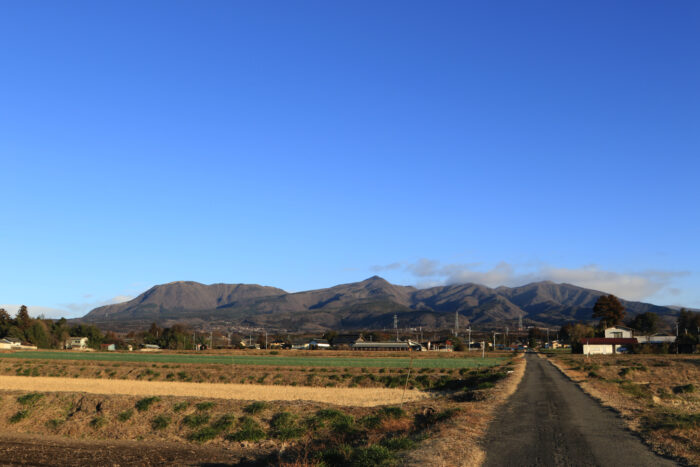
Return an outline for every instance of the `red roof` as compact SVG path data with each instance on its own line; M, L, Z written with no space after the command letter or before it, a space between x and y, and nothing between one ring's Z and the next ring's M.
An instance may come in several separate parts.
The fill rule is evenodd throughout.
M638 342L636 338L583 338L579 341L583 344L600 345L600 344L615 345L624 345L637 344Z

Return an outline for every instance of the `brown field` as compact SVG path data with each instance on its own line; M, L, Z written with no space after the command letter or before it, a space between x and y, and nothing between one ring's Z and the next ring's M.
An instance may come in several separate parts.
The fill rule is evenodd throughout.
M505 373L512 363L486 369L414 369L408 380L434 389L428 398L423 390L407 390L403 405L401 399L408 374L404 369L326 368L283 368L248 365L178 365L114 362L36 361L3 361L0 370L0 428L4 438L21 435L32 441L9 442L0 447L4 459L20 464L42 456L51 460L51 453L44 448L44 439L57 439L53 455L66 454L61 462L70 462L71 448L87 452L91 449L108 452L112 443L125 443L120 450L126 465L143 454L143 464L163 462L186 464L196 451L213 462L236 462L245 459L263 464L314 465L356 464L370 458L386 465L412 465L414 457L433 460L437 465L473 465L481 456L476 440L487 425L489 411L502 402L521 374L519 362L513 375ZM158 445L183 447L147 457ZM185 373L187 380L167 378L168 373ZM292 386L279 383L294 378L302 385ZM399 387L387 389L380 377ZM232 375L225 384L222 375ZM252 410L252 399L259 409ZM236 383L242 379L251 383Z
M611 355L586 357L582 355L548 355L551 361L588 393L606 405L618 411L630 428L640 434L647 444L660 453L674 457L686 465L700 465L700 357L695 356L657 355Z
M173 396L225 399L271 401L313 401L336 405L366 407L399 403L430 398L429 394L424 391L381 388L347 388L262 385L143 381L113 380L82 378L10 376L2 375L0 379L0 390L13 390L39 392L74 392L107 395Z
M0 375L41 376L72 378L113 379L149 381L216 383L325 387L403 388L406 381L407 370L399 368L315 367L291 366L212 364L183 363L123 362L94 361L10 359L0 359ZM434 368L413 368L408 381L408 389L429 389L465 373L466 369ZM358 352L324 352L322 356L358 357ZM464 357L464 353L445 353L440 356L447 359ZM375 352L366 358L372 358L379 354L383 358L390 357L389 353ZM321 352L299 352L300 355L319 354ZM500 358L508 354L499 354Z

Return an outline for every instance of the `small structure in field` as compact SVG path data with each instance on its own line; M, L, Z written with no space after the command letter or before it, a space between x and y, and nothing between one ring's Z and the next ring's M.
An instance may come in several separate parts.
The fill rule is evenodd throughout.
M78 350L84 350L88 348L88 337L71 337L66 340L65 345L65 349Z
M157 352L161 351L160 347L158 345L152 344L143 344L142 348L139 350L142 352Z
M102 344L101 345L101 350L104 351L116 351L116 346L114 343L110 344L106 344L104 343Z
M317 350L330 349L331 346L329 342L325 339L313 339L309 341L308 346L309 344L309 349L313 350Z

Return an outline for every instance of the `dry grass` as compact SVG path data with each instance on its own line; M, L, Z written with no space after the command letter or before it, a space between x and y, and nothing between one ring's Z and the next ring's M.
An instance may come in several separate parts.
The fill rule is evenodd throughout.
M514 361L513 373L503 380L497 383L485 400L472 402L465 405L461 405L462 409L456 416L438 428L437 432L432 434L430 439L421 444L420 449L411 452L407 459L407 465L430 465L443 467L462 466L477 466L482 464L485 459L485 452L480 443L485 434L497 408L503 404L516 390L525 372L526 361L521 353Z
M549 358L551 362L585 391L603 404L619 412L628 427L641 435L647 444L661 454L670 456L690 465L700 465L700 358L693 356L655 355L615 355L586 357L582 355L560 355Z
M427 393L411 389L405 392L401 389L375 388L371 389L359 388L322 388L260 385L137 381L78 378L0 376L0 390L15 390L49 392L80 392L94 394L117 395L164 396L181 396L244 400L282 401L292 401L299 400L320 402L339 405L367 407L425 399L430 397Z

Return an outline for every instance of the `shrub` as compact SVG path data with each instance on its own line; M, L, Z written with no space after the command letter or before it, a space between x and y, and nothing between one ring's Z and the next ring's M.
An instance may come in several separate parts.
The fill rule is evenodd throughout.
M393 418L397 419L406 416L406 412L402 408L398 407L384 407L380 410L383 417L389 418Z
M651 395L650 391L644 386L639 384L628 382L622 382L620 386L623 390L632 396L636 398L643 399L650 399Z
M409 438L404 436L399 437L387 438L380 443L384 446L391 451L406 450L413 448L415 446L415 442Z
M232 415L226 414L221 416L221 417L211 424L212 428L213 428L220 432L227 430L233 425L235 421L235 417Z
M140 400L136 402L135 407L139 412L147 411L150 407L153 404L160 401L160 398L156 396L151 396L153 397L148 397L141 399Z
M274 415L270 423L274 436L282 440L287 440L300 437L304 432L303 428L299 427L296 421L296 416L288 412L280 412Z
M155 430L161 430L165 429L169 425L171 421L170 417L163 415L159 415L151 420L151 427Z
M215 403L213 402L208 401L206 402L201 402L196 404L197 411L198 410L203 411L212 409L215 405Z
M28 410L20 410L17 412L9 418L9 422L12 423L16 423L22 420L28 416L29 414Z
M250 415L256 414L267 408L267 403L261 401L257 401L250 404L243 409L245 413L252 414Z
M41 399L44 395L40 393L34 392L17 397L17 402L24 406L33 405Z
M190 441L201 442L205 442L215 438L220 432L212 427L205 427L189 435L188 438Z
M65 421L64 419L51 419L46 422L46 424L47 428L55 430L59 428Z
M195 428L205 424L208 422L210 417L209 414L203 413L194 413L196 414L191 414L184 417L182 423L188 427Z
M694 393L696 389L694 385L692 384L688 384L684 385L681 385L673 387L673 391L675 394L690 393Z
M226 439L232 441L258 441L263 439L266 437L266 433L257 421L250 417L246 416L239 419L239 424L238 431L227 436Z
M700 427L700 413L689 414L687 413L675 413L663 412L647 417L645 420L647 427L654 429L691 429Z
M173 406L173 410L176 412L180 412L185 410L189 407L190 403L186 401L185 401L178 403Z
M352 455L353 451L352 447L346 444L340 444L340 445L327 449L321 452L320 456L324 463L325 464L330 466L341 465L347 465L349 462Z
M381 425L382 419L380 416L374 415L367 415L369 416L362 417L359 421L360 425L361 424L367 428L373 429L378 427Z
M129 420L133 415L133 409L129 409L120 413L119 413L117 417L120 422L124 422Z
M351 458L351 464L357 466L380 466L391 465L394 458L393 454L386 447L379 445L373 445L366 448L358 448L353 451Z
M90 422L90 426L96 429L98 429L106 425L107 421L104 417L100 416L95 416Z

